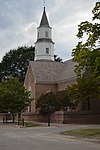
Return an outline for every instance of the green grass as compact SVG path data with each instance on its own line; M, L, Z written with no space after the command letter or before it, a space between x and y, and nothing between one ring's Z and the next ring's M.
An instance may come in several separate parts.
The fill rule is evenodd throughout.
M24 122L24 127L33 127L42 126L40 125L42 124L33 122L29 121L26 121L28 122ZM7 126L5 125L9 126L13 126L18 125L18 122L13 122L15 123L11 122L6 122L8 123L2 123L2 125ZM21 120L19 123L19 126L23 127L21 126L23 126L23 122Z
M66 131L61 133L61 134L73 136L87 138L100 138L100 128L96 129L81 129Z
M40 126L42 125L37 123L31 122L25 122L25 127L35 127Z

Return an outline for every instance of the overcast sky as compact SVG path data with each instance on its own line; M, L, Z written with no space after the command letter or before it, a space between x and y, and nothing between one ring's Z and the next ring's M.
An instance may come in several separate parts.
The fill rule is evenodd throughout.
M36 34L37 28L39 25L43 11L43 0L0 0L0 61L7 51L8 53L10 49L17 49L19 45L20 46L29 45L33 45L34 47L34 43L36 40ZM53 35L53 40L55 43L55 54L56 54L62 58L63 60L67 60L71 58L71 52L72 50L76 45L78 41L76 35L78 31L78 26L82 21L86 21L87 20L92 21L92 10L95 5L96 1L100 1L98 0L46 0L46 10L50 26L54 29L52 29Z

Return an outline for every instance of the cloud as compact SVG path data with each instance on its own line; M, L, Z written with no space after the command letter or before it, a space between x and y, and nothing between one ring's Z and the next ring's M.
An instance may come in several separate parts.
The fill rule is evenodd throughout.
M5 53L9 51L10 49L14 49L18 47L18 46L27 45L33 45L34 47L34 43L36 40L36 36L37 28L39 25L40 20L43 12L43 3L39 0L36 1L32 0L0 0L0 61L5 54ZM83 21L88 20L92 21L91 20L92 16L92 12L91 11L95 4L96 0L91 0L93 1L87 0L76 0L72 1L66 0L49 0L51 1L46 1L46 9L50 23L50 24L53 28L53 39L56 44L55 45L55 53L57 54L64 59L68 59L71 58L71 52L77 43L78 38L77 40L76 36L78 29L78 24Z

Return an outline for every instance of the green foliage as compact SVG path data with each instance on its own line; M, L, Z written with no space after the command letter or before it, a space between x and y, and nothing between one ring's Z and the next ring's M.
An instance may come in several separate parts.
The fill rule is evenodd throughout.
M20 112L25 110L26 107L29 106L31 100L29 98L29 92L26 91L24 87L19 81L17 78L10 78L6 80L2 80L0 83L0 112L11 112L12 114Z
M71 103L68 95L67 90L63 90L65 91L60 91L56 93L56 99L58 102L59 106L59 110L67 111L68 107L71 107L69 108L73 107L73 103Z
M14 50L10 50L10 52L6 53L6 54L3 58L2 62L0 64L0 80L3 79L9 78L10 76L15 77L17 77L21 80L19 81L24 81L25 75L29 64L29 60L30 61L34 60L34 56L35 48L31 46L29 47L23 46L25 47L17 47L19 48Z
M87 38L85 42L82 42L82 41L78 43L75 49L74 48L72 54L74 62L77 62L76 69L77 78L81 78L84 72L85 71L89 70L96 78L100 78L100 47L99 49L100 43L100 25L98 20L97 23L94 22L94 24L87 21L86 21L84 22L83 22L79 25L77 37L80 39L84 39L84 35L87 35ZM99 20L100 18L100 2L97 2L92 12L93 12L93 21L97 20L95 19Z
M68 106L71 107L73 107L73 103L71 103L68 97L67 91L61 91L54 93L55 92L51 92L44 94L43 93L37 101L36 107L39 108L40 113L41 113L47 114L48 112L48 108L51 113L52 113L56 111L65 110L67 111Z
M25 76L29 63L29 61L34 61L35 53L35 47L31 47L33 46L28 47L24 46L25 47L18 47L18 49L11 50L7 53L5 55L3 58L1 63L0 64L0 80L5 79L11 77L18 77L20 81L22 81L23 83ZM55 61L61 62L62 60L61 58L56 55L54 55Z
M100 128L96 129L95 128L89 129L90 128L86 129L79 129L67 131L62 132L62 134L67 135L79 137L88 138L95 138L100 139Z
M92 12L94 15L93 20L98 19L100 19L100 2L97 2L96 5L92 11Z
M77 84L76 84L69 86L67 90L68 90L68 94L70 99L76 106L82 101L87 101L95 99L98 99L100 94L99 85L100 85L98 81L97 79L96 81L96 79L92 77L90 78L82 77L82 78L78 80ZM88 109L90 107L89 105Z
M99 22L100 16L100 2L96 2L96 4L92 11L93 15L93 23L91 23L87 21L83 22L79 25L77 37L83 40L85 35L86 42L81 41L78 43L75 49L74 48L72 54L74 62L77 62L76 69L75 69L77 77L77 84L70 86L68 89L69 94L72 101L77 105L82 101L87 101L88 106L88 110L90 110L90 100L95 99L99 99L100 93L100 88L99 90L100 84L100 46L100 26ZM96 22L97 20L97 24Z
M43 93L37 101L36 107L39 108L40 113L47 114L48 113L48 109L49 109L51 113L55 112L55 110L57 110L58 103L56 103L56 98L55 93L51 92L45 94L44 95Z

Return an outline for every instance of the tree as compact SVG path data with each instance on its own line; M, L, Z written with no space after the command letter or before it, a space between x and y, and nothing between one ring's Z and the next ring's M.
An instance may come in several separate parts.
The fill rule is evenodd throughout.
M60 91L56 93L56 98L58 102L59 106L59 110L67 111L67 110L69 106L72 110L74 106L73 104L70 100L67 90L62 90L64 91Z
M29 105L31 101L31 99L29 97L30 93L29 95L29 92L27 92L22 84L22 82L21 84L17 78L10 78L6 80L2 80L0 83L0 112L2 113L7 112L5 113L9 112L12 113L13 117L13 123L14 121L14 114L17 113L18 113L25 110Z
M48 113L48 109L50 109L50 113L52 113L58 110L58 104L56 102L56 97L55 93L51 92L47 92L49 93L44 94L43 93L37 101L36 107L39 108L40 113L47 114Z
M79 25L77 37L80 39L84 39L84 35L87 35L87 38L85 42L80 41L76 47L73 51L72 53L73 59L76 63L77 61L76 70L77 78L81 78L85 71L89 70L95 77L99 79L100 77L100 26L99 22L100 16L100 2L96 2L96 4L92 12L93 14L93 22L95 23L91 23L87 21L83 22ZM94 22L98 21L97 22L97 23Z
M29 63L29 61L34 61L35 53L35 47L29 46L31 47L27 47L26 46L22 47L18 47L17 49L11 50L7 53L6 54L3 58L2 62L0 64L0 80L5 79L10 77L8 76L17 77L21 80L19 81L22 81L23 83L25 76ZM56 55L54 55L55 61L61 62L62 60L61 58Z
M70 99L76 106L81 102L87 102L88 110L89 111L91 110L90 101L91 100L95 99L99 99L100 90L99 89L99 83L97 79L96 81L96 79L92 77L90 78L82 77L82 78L78 80L77 84L76 84L69 86L67 90L68 90L68 94Z
M40 113L48 114L46 113L48 113L48 109L50 109L50 113L52 113L56 111L64 110L67 111L68 106L71 107L73 106L73 103L71 103L66 90L65 91L61 91L57 92L53 93L55 92L51 92L44 94L43 93L37 101L36 107L39 109Z
M93 18L92 23L91 23L87 21L83 22L79 25L77 37L80 39L84 39L84 35L86 40L85 42L81 41L78 43L75 49L73 49L72 53L73 59L76 63L77 61L76 69L75 69L77 77L77 84L70 87L69 90L70 96L73 101L77 104L79 104L81 100L82 101L87 101L88 105L88 110L90 110L90 100L94 99L98 99L98 98L100 94L99 90L100 82L100 26L99 22L100 16L100 2L96 2L96 4L92 11L93 15Z
M29 63L29 61L33 61L34 59L35 48L31 46L29 47L23 46L25 47L17 47L19 48L14 50L10 50L10 52L6 53L6 54L3 58L2 62L0 64L0 80L3 79L9 78L10 76L15 77L17 77L21 80L19 81L24 81L25 76Z

